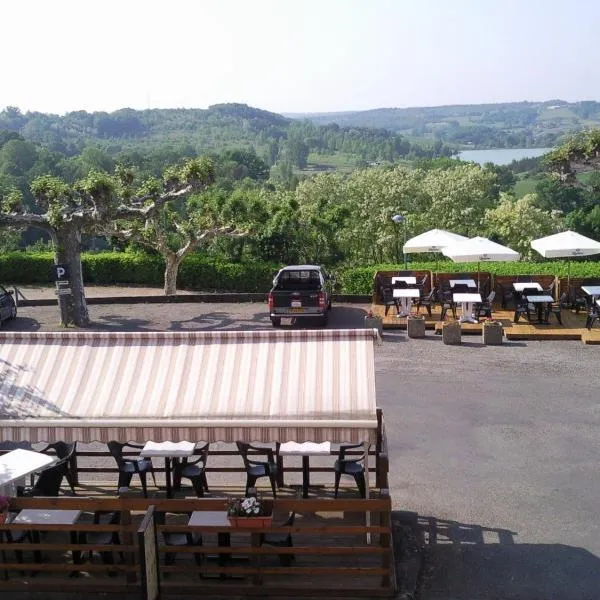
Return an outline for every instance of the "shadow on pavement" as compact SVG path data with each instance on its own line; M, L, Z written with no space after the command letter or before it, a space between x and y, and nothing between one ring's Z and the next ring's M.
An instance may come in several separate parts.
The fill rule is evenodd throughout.
M497 600L591 600L599 597L600 583L600 558L584 549L560 544L517 544L517 533L508 530L421 516L406 512L395 512L393 516L395 544L401 590L411 586L416 597L426 600ZM419 554L421 558L417 567L414 557Z

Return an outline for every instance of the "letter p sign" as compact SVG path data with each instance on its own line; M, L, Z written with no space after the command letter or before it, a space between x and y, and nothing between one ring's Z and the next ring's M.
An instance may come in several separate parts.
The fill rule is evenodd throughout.
M68 269L67 265L59 264L53 266L53 281L68 281L69 276Z

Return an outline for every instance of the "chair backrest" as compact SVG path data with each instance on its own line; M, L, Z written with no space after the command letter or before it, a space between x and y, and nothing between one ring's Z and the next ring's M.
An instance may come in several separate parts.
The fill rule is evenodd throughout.
M567 292L562 292L559 298L559 307L561 307L566 304L568 300L568 296Z
M425 286L425 285L427 282L428 278L428 274L425 274L419 283L420 286Z
M242 458L244 463L245 468L248 469L251 465L249 464L248 453L250 445L246 443L240 441L236 441L236 446L237 444L238 451Z
M64 474L64 471L61 464L56 467L50 467L41 472L34 486L31 491L31 496L58 496Z
M470 289L468 285L464 284L455 284L454 288L453 289L453 293L468 293Z
M487 302L491 304L492 304L495 298L496 293L495 291L491 291L488 296L487 298Z
M394 301L393 295L393 291L392 287L388 286L383 286L381 289L381 293L383 302Z
M41 451L44 453L48 453L48 449L49 450L53 449L58 459L70 459L75 452L77 442L67 443L63 441L60 441L50 444Z
M405 281L400 280L396 280L393 285L394 288L400 288L402 289L407 288L409 287L407 282Z
M124 464L123 455L123 449L126 444L118 442L113 440L107 443L108 449L110 453L113 457L117 463L120 468Z
M207 461L210 447L210 443L206 443L206 444L200 447L195 448L194 451L194 455L200 457L199 460L201 462L206 466Z

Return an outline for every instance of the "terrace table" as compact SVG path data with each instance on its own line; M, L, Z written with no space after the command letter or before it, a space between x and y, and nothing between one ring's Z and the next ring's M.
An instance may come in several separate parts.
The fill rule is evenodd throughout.
M453 298L454 302L461 302L461 315L458 322L477 323L477 321L473 316L473 305L482 301L480 293L454 293Z
M11 496L16 496L16 486L18 481L30 474L48 467L57 461L57 457L37 452L19 448L0 456L0 495Z
M527 296L526 298L527 302L536 305L538 320L539 324L540 323L548 324L548 319L543 317L543 309L545 304L551 304L554 302L554 298L549 295L536 295L534 296Z
M292 442L281 443L279 454L281 456L302 456L303 478L302 490L303 492L303 498L308 498L310 482L310 471L309 456L322 456L331 454L331 443L328 441L321 443L306 442L302 443Z
M147 441L140 453L141 457L163 457L165 460L166 498L172 498L171 458L175 461L181 458L187 458L193 455L195 447L194 443L186 441L178 442L172 442L168 441L159 443Z
M187 526L194 527L206 527L223 528L217 531L217 544L221 547L231 546L231 537L230 532L231 524L229 520L227 511L194 511L190 516ZM223 554L219 554L218 558L219 566L224 568L231 555ZM220 578L226 578L222 574Z
M391 282L393 286L396 282L404 282L409 285L415 285L416 283L416 276L396 276L391 278Z
M406 316L410 314L411 298L420 298L420 290L417 288L400 288L396 289L393 289L393 298L401 298L401 302L404 309L403 311L398 313L397 316L398 318Z
M514 291L521 292L525 289L535 289L541 292L543 290L540 284L536 282L516 282L512 284Z
M593 298L600 296L600 286L595 285L593 286L582 286L581 288L585 293Z
M470 288L475 288L477 287L476 282L472 279L452 279L450 280L449 281L450 287L453 288L457 285L465 285Z

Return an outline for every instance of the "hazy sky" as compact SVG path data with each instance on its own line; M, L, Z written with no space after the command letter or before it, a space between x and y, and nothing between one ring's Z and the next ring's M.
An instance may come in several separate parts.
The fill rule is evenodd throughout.
M6 106L61 114L72 110L109 111L124 107L143 108L207 107L219 102L240 102L276 112L308 112L529 100L600 100L600 46L598 42L600 0L328 0L14 0L0 4L2 60L0 70L0 109Z

